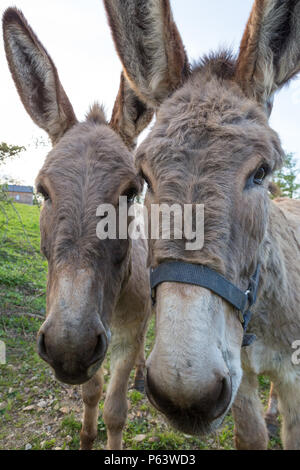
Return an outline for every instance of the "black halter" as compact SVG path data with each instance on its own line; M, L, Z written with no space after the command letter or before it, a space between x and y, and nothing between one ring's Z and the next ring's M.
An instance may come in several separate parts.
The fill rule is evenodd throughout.
M163 282L173 282L196 285L210 290L224 299L237 309L240 313L240 318L245 334L253 312L249 309L256 303L258 286L260 274L260 263L254 274L250 279L249 286L245 292L241 290L217 272L205 266L181 262L168 262L160 264L156 269L151 269L150 278L152 300L154 305L156 301L156 287ZM250 346L256 339L255 335L244 334L243 346Z

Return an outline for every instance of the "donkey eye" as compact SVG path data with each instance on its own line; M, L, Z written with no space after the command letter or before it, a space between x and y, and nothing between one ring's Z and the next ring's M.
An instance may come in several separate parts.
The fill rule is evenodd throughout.
M134 200L138 193L138 191L136 187L131 187L129 188L121 195L127 197L127 201L129 204L133 203Z
M257 171L254 176L254 183L258 185L260 185L262 184L264 180L267 175L267 168L265 167L260 167Z
M260 167L256 170L257 171L251 173L248 177L245 187L246 190L253 188L258 185L262 186L266 177L271 173L271 168L266 164L264 164Z
M39 185L38 184L37 191L44 199L44 201L46 201L50 200L50 198L49 194L43 186Z

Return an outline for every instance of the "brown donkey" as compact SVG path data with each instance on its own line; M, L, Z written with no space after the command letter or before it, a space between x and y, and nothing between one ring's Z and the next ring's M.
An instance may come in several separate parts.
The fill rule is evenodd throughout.
M150 263L153 268L175 261L208 267L220 274L245 293L249 280L260 263L261 269L258 296L249 330L258 337L252 345L242 349L243 329L236 309L209 289L185 283L163 282L156 289L157 328L155 345L147 363L147 385L149 399L176 428L190 434L207 433L217 428L233 403L236 446L241 449L265 449L269 440L257 389L257 374L267 374L272 380L276 388L282 420L282 441L286 449L300 449L300 366L292 363L292 343L300 337L300 201L286 200L271 201L267 190L273 171L282 164L283 151L277 134L269 127L268 118L274 93L300 71L300 0L256 0L241 45L238 57L224 51L204 57L197 65L190 67L168 0L104 0L116 47L131 86L144 102L157 108L157 122L137 153L137 166L148 184L146 204L205 204L205 242L202 250L186 251L184 239L154 240L150 242Z
M101 367L110 339L110 327L112 332L111 367L111 379L104 406L104 420L107 426L109 449L120 449L123 429L127 414L127 385L130 372L135 363L140 360L137 379L141 379L144 337L150 310L148 273L146 267L147 249L143 241L115 240L99 240L96 235L97 218L96 213L97 207L103 203L113 204L118 212L119 195L127 196L129 206L142 187L142 179L137 175L131 154L116 133L120 134L129 148L133 147L135 139L152 118L152 111L142 104L129 87L123 75L111 122L112 130L106 121L103 111L98 105L93 105L84 123L77 122L73 109L61 84L53 62L20 11L10 7L4 14L3 21L5 48L10 69L21 99L27 111L36 124L48 132L53 144L53 148L37 178L37 190L45 197L40 219L41 237L41 249L48 261L47 316L38 334L38 350L41 357L50 364L59 380L71 384L82 384L84 406L83 425L81 433L81 449L91 448L97 432L98 405L101 394L103 382Z

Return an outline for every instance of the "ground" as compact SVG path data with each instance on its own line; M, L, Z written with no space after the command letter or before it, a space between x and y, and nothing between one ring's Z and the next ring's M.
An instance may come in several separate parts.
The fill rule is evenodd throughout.
M39 358L36 351L36 335L45 315L45 290L47 266L39 251L39 208L35 206L11 205L0 206L0 340L6 343L6 365L0 365L0 449L78 449L81 424L82 403L79 387L67 386L56 381L48 365ZM124 449L156 450L233 449L233 420L230 414L226 417L224 424L218 432L203 439L196 438L173 431L165 422L163 418L150 404L144 395L133 389L133 373L130 379L128 394L129 413L127 425L124 432ZM105 449L106 433L101 414L103 398L100 403L100 411L98 423L98 435L94 449ZM263 402L266 407L270 383L267 378L260 376L260 391ZM147 337L146 354L150 352L154 339L154 321L151 321ZM104 398L107 384L109 380L109 354L104 365L105 377ZM270 440L270 449L281 449L280 438Z

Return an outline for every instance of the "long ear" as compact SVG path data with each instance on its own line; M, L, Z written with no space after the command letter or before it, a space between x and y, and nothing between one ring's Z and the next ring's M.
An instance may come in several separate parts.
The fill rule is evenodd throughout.
M122 62L126 77L137 94L147 103L153 107L158 107L166 97L180 86L189 74L190 70L188 61L182 41L173 18L169 0L103 0L118 54Z
M266 106L270 101L272 95L300 71L300 0L256 0L241 43L240 52L237 63L236 78L246 94Z
M130 86L123 73L121 75L120 86L113 110L110 125L121 137L130 150L134 149L136 145L136 141L138 136L147 126L151 121L154 114L154 109L149 107L140 100Z
M21 11L14 8L8 8L3 15L3 32L6 55L11 73L21 99L25 108L35 123L49 134L53 144L57 142L67 130L77 122L72 106L60 82L56 68L52 60L27 22Z

